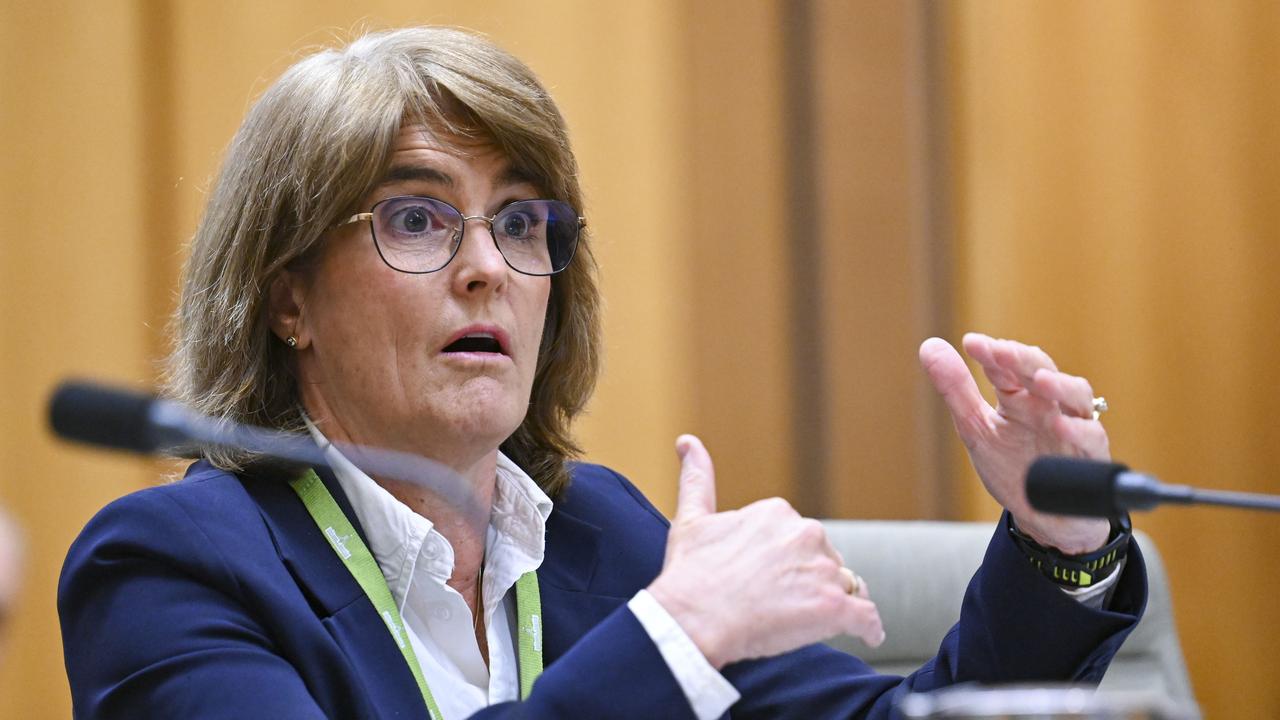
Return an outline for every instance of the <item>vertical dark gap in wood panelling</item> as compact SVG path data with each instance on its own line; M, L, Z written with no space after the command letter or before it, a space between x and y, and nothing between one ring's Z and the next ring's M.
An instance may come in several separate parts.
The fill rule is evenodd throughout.
M921 260L921 336L935 335L959 342L952 306L956 299L952 278L954 267L951 166L950 159L950 107L948 101L948 68L946 8L938 3L923 1L917 4L918 70L915 74L920 86L918 97L919 139L922 145L916 168L919 220L915 238ZM943 519L959 519L962 514L958 484L966 476L954 465L959 453L952 451L954 428L944 404L927 381L922 383L917 408L921 452L930 455L921 465L928 469L930 477L921 478L926 500L921 508L922 516Z
M142 77L140 100L143 104L139 129L143 141L142 176L145 192L140 212L145 219L147 250L145 254L146 304L140 315L148 325L146 354L153 364L147 375L158 379L161 360L168 351L167 325L176 287L177 250L181 240L175 236L178 226L176 190L177 174L175 170L176 147L175 28L171 0L142 0L137 6L140 17L142 42L139 51Z
M826 369L822 329L824 325L820 266L821 258L818 175L816 169L815 106L813 68L812 8L807 0L790 0L784 5L783 46L786 148L786 176L789 230L785 238L789 248L790 301L793 408L794 505L803 515L818 516L828 514L829 497L826 438L829 411L823 387Z

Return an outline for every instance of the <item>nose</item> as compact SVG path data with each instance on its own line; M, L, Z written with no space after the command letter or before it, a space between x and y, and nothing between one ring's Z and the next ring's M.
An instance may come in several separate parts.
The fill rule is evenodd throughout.
M509 268L493 238L491 220L482 216L470 216L463 219L463 235L456 255L450 264L454 267L454 282L456 290L466 293L472 293L487 289L495 290L503 286L509 275Z

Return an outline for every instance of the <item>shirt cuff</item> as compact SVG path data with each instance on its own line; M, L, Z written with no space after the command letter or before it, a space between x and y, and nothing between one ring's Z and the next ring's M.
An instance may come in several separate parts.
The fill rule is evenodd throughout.
M1105 579L1093 585L1083 588L1061 588L1065 593L1087 607L1096 610L1104 610L1109 600L1111 590L1117 583L1124 570L1126 559L1121 559L1116 569Z
M675 620L650 593L643 589L628 602L628 607L651 638L682 690L699 720L713 720L720 717L742 696L706 659L703 654Z

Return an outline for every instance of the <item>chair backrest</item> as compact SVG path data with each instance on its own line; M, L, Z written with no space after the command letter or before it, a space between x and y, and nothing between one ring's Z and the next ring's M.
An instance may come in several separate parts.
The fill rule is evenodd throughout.
M980 523L824 520L830 538L847 562L868 583L886 628L886 642L875 650L848 636L831 639L828 644L860 657L882 673L908 674L933 656L946 633L958 619L961 602L969 580L981 562L994 529L992 525ZM1173 619L1169 590L1163 563L1151 539L1139 530L1136 534L1148 569L1149 598L1145 616L1118 653L1101 685L1102 689L1154 691L1166 695L1180 705L1193 706L1194 699Z

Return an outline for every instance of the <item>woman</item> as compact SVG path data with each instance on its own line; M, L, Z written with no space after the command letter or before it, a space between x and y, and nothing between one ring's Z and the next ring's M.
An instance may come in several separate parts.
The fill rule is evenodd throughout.
M695 438L683 436L680 504L671 528L630 483L605 468L568 462L577 451L568 428L587 400L598 370L598 299L574 161L563 121L546 92L519 61L469 33L428 27L371 35L298 62L255 104L231 147L192 247L179 311L169 390L173 396L212 416L310 434L328 455L329 468L299 468L224 448L205 448L182 482L124 497L95 517L70 551L58 597L76 714L83 717L579 717L800 717L885 715L898 693L964 680L1097 679L1135 621L1145 594L1136 551L1082 602L1036 572L1021 547L1066 556L1130 543L1105 523L1056 519L1032 513L1017 487L1032 456L1050 450L1105 457L1107 436L1090 414L1091 390L1025 346L972 335L965 343L1003 392L1000 414L984 403L958 354L941 340L925 342L921 358L951 407L984 481L1017 521L1004 521L968 596L962 619L932 664L907 679L875 675L860 660L810 643L843 632L877 644L884 635L865 584L845 568L818 525L776 499L716 514L711 460ZM468 502L436 485L364 473L359 447L384 448L429 457L454 471Z

